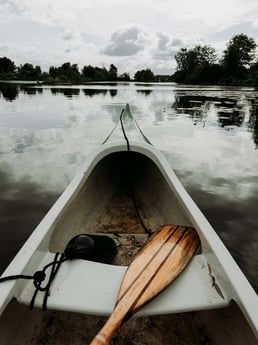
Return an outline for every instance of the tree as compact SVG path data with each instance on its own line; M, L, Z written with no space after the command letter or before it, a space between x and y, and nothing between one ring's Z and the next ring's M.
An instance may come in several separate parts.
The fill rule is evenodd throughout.
M214 68L217 57L216 52L214 48L208 45L202 46L198 45L190 49L182 48L175 56L176 61L178 66L177 68L177 72L174 74L173 79L178 82L194 83L207 82L214 81Z
M94 80L99 81L104 81L108 80L109 73L108 72L106 68L105 67L99 68L101 67L95 67L95 71Z
M13 61L6 57L1 57L0 60L0 74L1 78L7 78L15 76L16 68L15 63Z
M144 70L140 70L135 73L134 78L136 81L143 82L153 82L155 79L153 72L149 69L148 68Z
M40 78L41 74L41 70L40 66L35 66L35 68L32 64L28 63L23 64L25 65L20 65L18 68L18 78L26 80L37 80Z
M189 72L193 72L194 70L197 66L202 68L214 64L217 58L215 50L213 47L206 45L202 46L198 45L193 48L189 49L185 48L181 48L181 49L175 56L179 71Z
M49 69L49 73L50 77L54 78L55 79L57 77L58 73L58 71L56 67L55 66L51 66Z
M201 62L202 67L214 65L215 64L217 60L217 56L215 48L214 48L209 45L206 45L202 46L197 46L200 48L198 48L200 52Z
M126 72L118 76L118 80L121 81L130 81L130 77L129 73L126 73Z
M86 66L84 66L82 70L82 74L86 81L104 81L109 80L109 76L110 74L105 67L99 68L101 67L94 67L90 65Z
M186 72L192 69L193 69L194 64L196 59L195 56L195 54L194 56L190 50L190 52L186 49L188 48L181 48L181 49L177 54L176 52L175 59L176 60L178 67L177 65L177 70L180 71L184 71Z
M94 80L95 72L95 68L93 66L89 65L88 66L84 66L82 70L82 75L86 78L92 80Z
M111 64L108 72L108 80L111 81L116 81L117 79L117 67L115 65Z
M81 79L81 75L78 69L78 68L77 64L72 64L69 62L67 62L58 67L51 66L49 69L49 76L56 82L72 82L79 83Z
M62 64L62 66L58 68L58 76L66 81L73 82L79 82L80 80L80 72L79 72L77 64L72 64L72 66L70 62L65 62L67 63Z
M226 73L235 77L241 77L246 68L251 64L255 56L256 43L255 40L242 33L234 36L229 42L226 49L223 54L222 63Z

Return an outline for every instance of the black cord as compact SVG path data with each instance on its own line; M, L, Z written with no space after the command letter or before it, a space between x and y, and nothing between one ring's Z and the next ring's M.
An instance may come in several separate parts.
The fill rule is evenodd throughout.
M51 273L50 273L48 281L45 287L41 287L41 284L36 283L36 286L34 282L35 289L36 288L31 300L30 305L30 309L34 308L34 303L37 295L39 291L44 292L46 292L45 293L43 301L42 308L45 311L47 308L47 299L50 294L50 287L62 263L68 259L62 253L60 258L58 261L58 258L60 254L56 252L55 256L54 261L49 263L50 264L45 265L41 272L43 272L44 275L46 270L50 267L51 267Z
M50 294L50 287L61 265L61 263L65 261L65 257L64 254L61 254L61 257L59 261L57 261L58 256L57 256L55 261L52 267L52 268L49 279L48 283L46 287L45 294L42 307L44 311L47 310L47 300Z
M130 152L130 145L128 137L127 137L123 122L123 116L125 109L122 109L122 111L120 117L120 121L123 134L125 141L126 139L127 147L127 151Z
M45 310L46 310L47 303L47 299L49 295L50 289L50 287L58 271L62 262L66 261L67 259L63 253L58 261L58 258L60 254L56 253L53 261L45 265L42 270L37 271L32 275L13 275L5 277L1 277L0 279L0 283L12 280L22 279L33 280L33 285L34 283L35 290L30 303L30 306L31 310L34 306L34 303L37 295L39 291L41 292L45 292L45 294L42 307L44 311ZM42 283L45 281L46 277L46 270L51 267L51 273L50 273L48 281L45 287L42 287Z
M144 222L140 214L139 210L138 205L135 198L135 194L133 191L132 196L132 198L134 206L138 220L139 220L142 227L149 236L152 234L151 230L147 228L147 227ZM133 190L133 187L132 188Z
M36 275L37 271L33 276L29 275L14 275L5 277L1 277L0 279L0 283L3 282L11 280L22 279L34 279L35 274L38 278L38 275Z
M131 198L132 196L133 203L136 213L137 217L141 224L141 225L146 233L150 236L152 233L147 227L144 222L140 214L136 200L133 186L132 182L129 176L132 193ZM123 120L123 116L125 109L123 109L120 116L120 121L123 134L125 140L126 140L127 146L127 150L130 154L131 153L130 146L129 138L128 138L124 127ZM130 165L129 167L129 172L130 170Z

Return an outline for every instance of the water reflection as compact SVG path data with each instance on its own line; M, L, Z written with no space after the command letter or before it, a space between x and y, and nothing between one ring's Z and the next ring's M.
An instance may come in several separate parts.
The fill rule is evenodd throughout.
M257 147L257 119L258 115L257 110L257 103L258 101L257 94L250 94L246 95L242 93L233 93L225 97L222 92L222 95L206 92L202 94L200 91L196 92L190 92L175 91L175 100L171 107L176 111L177 114L185 114L192 118L193 124L195 125L199 123L205 126L207 122L213 120L213 124L217 125L226 130L231 130L239 128L245 128L252 131L254 134L254 140Z
M13 101L17 98L18 98L19 93L24 93L24 94L33 96L37 94L41 94L43 93L43 89L34 87L34 85L24 84L6 83L0 83L0 96L2 96L5 100L9 101Z
M110 95L113 99L117 94L117 90L113 89L114 90L109 90L110 94Z
M20 183L16 183L11 177L11 170L0 170L0 206L0 217L1 243L6 245L1 245L0 256L0 271L1 273L24 242L48 210L50 206L57 199L58 194L47 191L44 191L40 185L25 179Z
M137 93L144 94L142 95L149 96L152 92L152 90L143 90L139 89L141 90L137 90Z
M2 96L5 100L10 101L11 101L15 100L18 96L18 94L19 90L17 85L7 84L1 84L0 82L0 97Z
M55 95L61 94L68 98L71 98L75 96L75 97L79 95L80 93L80 89L70 88L60 88L54 87L56 88L51 88L51 92L54 96Z
M251 195L246 199L245 203L239 203L237 199L226 199L221 195L216 195L208 194L197 186L192 185L188 190L215 229L218 229L218 233L243 271L253 284L258 292L258 283L257 279L258 263L257 257L258 249L258 232L252 230L257 228L256 214L257 212L257 196ZM234 184L237 183L233 180L229 189L234 189ZM229 180L219 181L219 184L225 183L228 184ZM254 186L258 184L258 176L254 182ZM258 188L255 187L254 194L258 192Z
M104 89L84 89L82 90L84 94L84 95L89 97L93 97L97 95L100 95L105 96L109 94L112 98L116 97L118 92L117 89L108 89L110 90ZM114 86L113 84L112 87Z
M37 94L38 93L42 93L41 91L43 90L34 88L24 85L20 85L19 89L25 94L33 96Z

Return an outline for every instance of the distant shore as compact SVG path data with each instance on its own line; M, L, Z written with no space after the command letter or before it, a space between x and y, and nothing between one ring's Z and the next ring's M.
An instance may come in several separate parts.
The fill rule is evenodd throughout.
M158 85L173 85L171 84L179 85L183 85L186 87L196 86L198 85L204 87L214 86L221 87L246 87L258 90L258 86L254 83L253 84L249 83L236 83L232 84L220 83L195 83L197 84L191 83L183 83L171 81L169 82L162 81L164 82L157 81L147 82L141 82L133 80L127 81L88 81L73 83L75 82L56 82L50 83L45 81L39 80L14 80L0 79L0 84L24 85L43 86L60 86L67 87L85 85L83 86L92 85L113 85L130 84L149 85L153 84Z

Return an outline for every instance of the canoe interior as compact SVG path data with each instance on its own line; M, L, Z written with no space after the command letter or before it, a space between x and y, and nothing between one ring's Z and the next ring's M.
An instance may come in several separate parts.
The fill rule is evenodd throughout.
M55 222L48 249L53 252L62 252L70 239L80 233L104 233L114 236L119 246L121 240L123 249L117 256L117 264L128 264L148 235L138 219L133 200L135 198L138 210L147 228L153 231L161 224L178 224L188 226L193 226L155 163L147 157L139 153L133 152L116 152L107 156L97 163L89 176L82 180L79 187ZM172 344L207 345L219 344L238 345L256 345L257 341L239 308L236 304L232 303L229 307L223 309L181 313L168 315L133 318L126 323L112 340L114 344L156 345L161 344L168 345ZM92 316L70 312L33 310L12 300L4 312L0 320L0 345L17 344L21 345L68 344L80 345L89 343L105 322L107 317ZM82 299L82 303L86 303L87 295ZM46 240L43 245L48 245Z
M68 241L77 234L86 233L108 234L113 236L119 249L127 245L131 255L126 255L127 261L125 255L119 251L115 261L120 264L128 264L138 249L147 238L148 234L141 223L140 218L149 232L154 232L161 224L175 224L187 226L192 225L180 205L157 166L152 160L140 153L134 152L123 151L110 154L97 163L90 175L83 184L57 222L53 231L49 251L54 252L63 252Z

